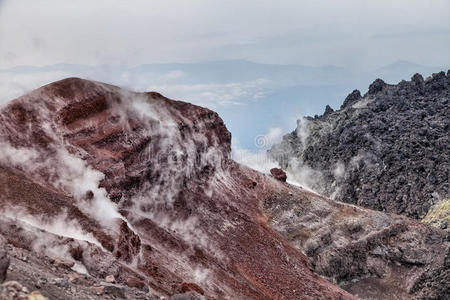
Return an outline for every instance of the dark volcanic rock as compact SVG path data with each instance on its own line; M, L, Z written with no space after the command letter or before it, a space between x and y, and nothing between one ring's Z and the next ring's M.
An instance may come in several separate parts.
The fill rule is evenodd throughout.
M327 104L325 110L324 114L325 116L330 114L335 111L328 105Z
M379 79L377 79L369 86L368 93L370 95L372 95L377 93L383 90L383 89L386 85L386 84L383 80Z
M0 283L2 283L6 278L7 271L10 263L9 256L8 258L7 245L6 240L0 234Z
M333 112L327 110L325 114L317 118L307 118L306 122L300 122L296 131L284 137L282 143L273 147L269 153L280 162L284 168L292 168L294 173L299 172L291 162L291 158L302 166L315 170L317 175L311 187L322 194L343 202L352 203L377 210L397 213L420 219L424 217L432 205L449 198L450 145L449 141L450 121L450 77L441 72L424 81L420 74L413 75L411 82L403 81L396 85L390 85L377 78L370 86L368 93L362 97L356 89L345 100L340 110Z
M341 105L341 109L348 107L359 101L362 97L360 91L358 90L354 90L353 92L348 95L344 101L342 107Z

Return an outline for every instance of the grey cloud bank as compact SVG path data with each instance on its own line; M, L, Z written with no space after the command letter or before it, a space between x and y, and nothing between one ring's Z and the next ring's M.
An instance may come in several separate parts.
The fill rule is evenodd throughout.
M194 62L221 59L245 59L266 63L300 64L307 65L336 65L349 68L366 69L378 67L402 59L426 65L441 66L450 62L447 52L450 46L450 1L439 0L431 1L406 0L394 1L359 1L355 0L335 1L179 1L65 1L47 0L35 1L15 0L0 2L0 69L19 65L45 65L59 63L132 65L160 62Z

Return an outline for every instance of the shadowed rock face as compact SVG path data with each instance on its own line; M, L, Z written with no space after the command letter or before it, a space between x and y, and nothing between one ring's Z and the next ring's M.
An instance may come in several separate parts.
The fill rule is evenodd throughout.
M311 182L312 187L322 194L344 202L356 204L373 209L401 214L421 220L433 205L441 203L449 198L449 169L450 149L449 145L450 115L449 103L450 95L450 73L440 72L425 80L418 74L414 75L410 81L403 81L396 85L388 85L378 78L369 88L368 93L363 96L356 90L349 95L340 109L334 112L328 108L323 116L307 118L305 122L299 122L297 130L285 136L281 144L273 147L270 152L285 168L293 168L293 173L302 172L294 167L296 163L316 171L314 174L317 180Z
M8 256L7 249L7 243L5 239L1 236L0 237L0 283L2 283L6 278L6 276L7 270L9 266L10 260Z
M0 143L3 153L0 157L0 232L8 241L14 252L10 280L18 280L31 287L40 285L43 294L51 298L77 299L82 295L88 298L107 291L149 300L154 296L179 298L242 299L352 299L352 296L314 273L309 259L288 243L268 225L260 201L283 183L242 167L229 159L231 135L215 112L186 103L170 100L156 93L134 93L109 85L73 78L48 85L12 101L0 110ZM71 294L63 283L43 285L37 282L39 277L32 275L38 273L42 276L69 276L60 269L47 267L53 258L62 258L92 275L74 284L79 294ZM97 281L112 274L121 290L111 286L89 289L85 285ZM34 257L24 264L19 258L24 251ZM150 291L148 295L139 294L139 289Z

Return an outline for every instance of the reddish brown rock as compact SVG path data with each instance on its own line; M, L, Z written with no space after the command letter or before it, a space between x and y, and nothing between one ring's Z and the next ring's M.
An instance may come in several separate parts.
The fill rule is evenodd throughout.
M141 246L141 242L139 236L130 229L125 221L120 220L120 232L116 246L114 251L114 255L118 258L127 262L131 262L134 257L136 257L139 252Z
M78 282L80 278L80 274L76 273L70 273L72 274L68 274L67 278L69 283L77 283L77 280Z
M194 283L183 282L180 289L181 293L186 293L192 291L193 291L199 294L204 295L204 290L198 285Z
M55 258L53 264L58 267L69 268L69 269L73 267L74 266L74 262L66 259L60 258Z
M286 182L287 178L287 176L285 172L281 169L277 168L272 168L270 171L270 172L274 178L280 181L285 182Z
M144 289L146 286L145 282L144 281L139 279L136 277L129 277L131 278L127 278L126 283L128 286L133 287L140 289Z
M82 258L83 253L83 249L78 245L73 247L69 249L69 251L72 258L76 260L76 261L80 261Z

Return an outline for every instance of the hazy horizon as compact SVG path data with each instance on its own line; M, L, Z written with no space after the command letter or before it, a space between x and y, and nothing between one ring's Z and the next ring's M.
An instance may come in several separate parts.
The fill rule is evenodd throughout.
M217 111L225 121L234 138L234 144L246 149L256 150L255 137L273 132L287 133L295 128L296 120L305 115L321 114L327 104L336 109L353 89L360 89L363 94L372 81L379 77L392 84L404 79L409 80L414 73L419 72L425 77L434 72L450 70L450 1L443 0L429 1L410 0L392 1L325 0L313 1L206 1L202 0L188 1L125 1L0 0L0 57L0 104L40 86L65 77L75 76L114 84L137 91L157 91L170 98L194 103Z
M74 63L66 61L62 61L48 64L37 65L21 64L15 65L4 68L0 68L0 71L6 71L24 67L41 68L63 65L72 65L92 67L131 68L148 65L194 65L216 63L227 62L241 62L253 64L284 66L311 67L309 68L324 68L328 67L333 68L342 68L357 72L364 72L376 70L385 67L398 64L408 64L426 67L437 68L441 68L445 69L444 65L427 65L408 60L402 59L395 60L372 67L364 69L351 69L353 68L338 65L326 64L311 65L296 63L271 63L259 62L248 59L218 59L216 60L203 60L187 62L178 61L160 62L146 62L129 65L110 65L102 63L85 64L79 63ZM450 66L449 62L448 66Z
M333 65L358 70L370 69L400 60L411 61L422 65L437 66L450 64L447 50L450 46L450 1L443 0L429 1L412 0L390 1L327 0L311 1L226 1L144 1L69 1L47 0L36 1L16 0L1 0L0 5L0 45L8 45L0 48L0 69L20 65L46 65L58 63L121 65L136 65L146 63L160 63L177 62L192 63L215 60L243 59L261 63L290 64L317 66Z

